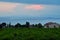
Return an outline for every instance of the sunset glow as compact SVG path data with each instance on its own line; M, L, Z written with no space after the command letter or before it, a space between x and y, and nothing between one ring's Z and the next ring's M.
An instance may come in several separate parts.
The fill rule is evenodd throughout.
M30 6L26 6L25 9L30 9L39 10L43 9L43 6L39 5L28 5Z
M8 3L4 2L0 2L0 11L12 11L17 5L18 4Z

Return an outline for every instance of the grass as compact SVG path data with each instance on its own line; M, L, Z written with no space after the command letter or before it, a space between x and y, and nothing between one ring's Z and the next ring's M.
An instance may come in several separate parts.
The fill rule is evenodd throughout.
M60 28L51 28L53 29L49 28L3 28L5 29L0 29L0 40L60 40Z

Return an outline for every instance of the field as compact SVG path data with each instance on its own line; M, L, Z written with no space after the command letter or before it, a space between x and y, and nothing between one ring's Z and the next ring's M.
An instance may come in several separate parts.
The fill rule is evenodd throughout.
M4 29L0 29L0 40L60 40L60 28L56 29L58 28L54 28L50 29L51 28L47 29L49 28L2 28Z

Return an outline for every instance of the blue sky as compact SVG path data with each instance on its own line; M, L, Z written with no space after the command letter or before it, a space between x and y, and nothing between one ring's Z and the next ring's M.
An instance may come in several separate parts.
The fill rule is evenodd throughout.
M56 5L60 5L60 0L0 0L0 1L9 2L13 2L22 3L33 4L47 4Z
M30 16L33 17L31 16L37 17L41 17L39 16L44 17L60 17L60 0L0 0L0 16Z

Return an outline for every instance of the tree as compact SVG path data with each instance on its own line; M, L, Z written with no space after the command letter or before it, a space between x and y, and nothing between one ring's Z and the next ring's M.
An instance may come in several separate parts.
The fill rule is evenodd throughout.
M11 27L11 23L10 22L8 26Z
M18 22L15 26L16 28L21 27L21 24L19 23Z
M56 28L55 24L54 27L55 28Z
M27 28L31 25L30 24L29 22L26 22L26 26Z
M6 23L3 23L0 25L5 26L6 26Z
M27 26L24 24L22 25L20 26L24 28Z
M38 28L42 28L43 27L41 23L39 23L38 26Z
M0 23L0 28L2 28L2 25Z
M34 23L33 25L32 23L32 27L35 27Z
M2 23L1 26L5 28L6 27L6 23Z
M39 26L37 25L39 24L35 24L35 27Z
M11 23L9 23L8 25L7 23L7 28L10 28L11 27Z

